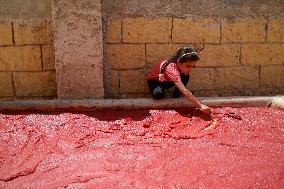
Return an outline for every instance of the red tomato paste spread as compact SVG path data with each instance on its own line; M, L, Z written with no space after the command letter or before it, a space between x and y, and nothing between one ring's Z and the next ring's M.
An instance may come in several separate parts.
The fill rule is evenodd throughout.
M0 113L0 188L105 188L284 188L284 110L261 107L247 107L245 108L215 108L213 115L207 115L195 109L149 110L111 110L80 112L24 112Z

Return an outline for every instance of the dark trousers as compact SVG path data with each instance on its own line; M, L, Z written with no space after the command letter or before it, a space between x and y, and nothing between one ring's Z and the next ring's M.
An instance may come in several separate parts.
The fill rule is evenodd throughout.
M154 99L159 99L164 98L166 94L165 89L167 89L175 86L174 82L170 81L161 82L158 80L147 80L148 86L151 93ZM186 75L182 73L180 74L182 83L186 86L189 80L189 75ZM177 98L180 97L181 94L178 88L176 86L175 89L173 93L173 98Z

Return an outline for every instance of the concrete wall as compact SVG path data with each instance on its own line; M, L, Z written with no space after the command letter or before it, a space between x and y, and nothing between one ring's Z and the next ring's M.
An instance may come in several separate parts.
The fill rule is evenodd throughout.
M26 20L24 21L47 19L51 19L51 2L48 0L1 0L0 3L0 16L2 21L4 20L9 21Z
M105 62L105 87L107 95L116 98L143 97L149 95L144 76L148 69L157 61L169 58L177 47L189 44L205 47L201 54L201 59L197 68L192 71L188 88L199 96L259 95L284 94L284 1L264 1L254 0L246 1L198 0L154 1L146 0L142 1L136 0L103 0L103 10L105 41L104 52Z
M188 87L198 96L262 95L284 94L284 0L233 0L178 0L174 1L164 0L107 0L97 1L85 0L81 1L77 0L12 0L0 2L0 99L38 98L111 98L150 97L144 77L148 69L158 60L168 58L176 48L182 45L193 44L199 46L205 46L198 67L192 71Z
M24 0L20 1L16 0L11 0L7 1L0 1L0 99L29 98L56 98L56 79L54 61L53 38L53 29L51 15L51 3L47 0Z
M54 31L55 41L54 39L55 53L57 85L58 98L104 98L103 73L103 53L102 30L101 4L99 0L53 0L52 2Z

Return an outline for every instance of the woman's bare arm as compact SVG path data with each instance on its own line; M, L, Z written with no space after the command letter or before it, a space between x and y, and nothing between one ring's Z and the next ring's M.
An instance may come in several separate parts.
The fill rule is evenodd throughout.
M184 85L180 79L179 80L175 82L176 87L177 87L184 96L198 108L200 108L202 112L203 111L207 113L208 113L212 112L211 108L203 104L188 90Z
M177 87L184 96L198 108L201 108L202 103L185 87L181 80L179 80L175 82L176 87Z

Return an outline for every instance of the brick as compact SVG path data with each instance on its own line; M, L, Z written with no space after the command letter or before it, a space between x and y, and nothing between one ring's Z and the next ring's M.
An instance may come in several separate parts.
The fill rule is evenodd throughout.
M4 47L0 48L0 71L40 71L42 70L41 59L41 54L40 47L38 46L16 46L18 47L11 46L7 46L9 47Z
M230 67L228 68L216 68L214 75L215 81L214 85L214 89L249 89L258 88L259 86L259 69L256 67Z
M267 41L270 42L284 42L284 18L281 18L277 19L271 20L268 22L267 35Z
M108 92L110 96L115 97L119 96L118 95L119 89L119 75L118 70L110 70L108 71L107 80Z
M56 96L56 79L55 72L17 72L13 75L14 79L15 91L17 97L32 97L51 96Z
M199 97L213 97L218 96L216 91L212 90L202 90L198 91L200 90L196 91L192 90L190 91L192 92L194 96Z
M263 88L284 88L284 66L282 65L276 66L265 66L261 67L260 76L260 86Z
M264 20L240 19L242 20L237 20L233 22L228 21L223 23L222 26L222 42L265 42L266 32L266 21Z
M177 49L181 45L173 44L146 44L146 64L147 68L151 68L156 62L163 60L165 60L171 57L172 55Z
M120 85L119 92L122 93L147 93L149 92L147 84L145 77L146 73L142 70L127 70L125 71L121 71L119 72L120 80Z
M110 69L133 69L142 68L145 64L145 45L143 44L109 44L108 43L106 53L107 51L107 58L109 62L109 65Z
M280 92L276 95L283 94L284 94L284 88L280 88L279 91Z
M237 96L259 96L260 94L260 93L259 89L230 89L222 90L218 89L220 90L209 90L193 91L193 95L194 94L197 96L214 97L220 97Z
M218 96L226 96L224 97L233 96L260 96L260 92L259 88L255 88L251 89L246 89L230 90L218 90L217 92Z
M10 73L0 72L0 97L10 97L14 96L14 93L12 79L12 73Z
M30 44L51 44L52 42L53 37L52 24L48 22L41 22L43 23L33 24L25 24L15 23L14 26L14 32L15 42L17 45Z
M240 47L242 46L235 44L223 44L219 45L206 45L202 52L200 54L200 60L198 64L198 66L202 67L203 66L211 66L215 67L222 66L230 66L239 65L240 63Z
M55 57L53 45L43 45L42 48L43 64L43 69L44 71L51 70L55 70Z
M214 73L212 69L208 68L195 68L190 71L190 78L189 83L187 87L191 90L204 90L213 89L214 81L213 77L213 73Z
M180 18L174 18L173 20L173 24L172 39L174 43L210 43L219 44L220 42L220 24L215 21L216 20L204 18L206 19L196 19L188 18L184 19Z
M242 56L241 60L242 64L249 65L272 65L283 64L284 56L284 45L282 44L244 44L241 51Z
M281 94L284 94L283 90L280 88L271 88L261 87L260 90L260 95L263 96L273 96Z
M0 22L0 46L3 45L11 45L13 44L12 35L12 27L11 23L4 22Z
M261 90L261 95L264 96L275 96L281 94L283 94L283 90L278 88L263 88L263 87L259 90Z
M121 94L120 93L119 98L124 99L128 99L143 98L151 98L152 97L150 93L141 93L133 94L129 94L125 93L127 94Z
M110 43L121 43L121 37L122 39L121 31L122 33L121 28L121 21L119 20L115 20L117 21L108 22L107 25L107 30L106 34L107 42Z
M127 18L123 20L122 24L122 28L123 32L122 39L124 43L166 43L170 41L172 20L171 18L158 18L154 19L140 18Z

